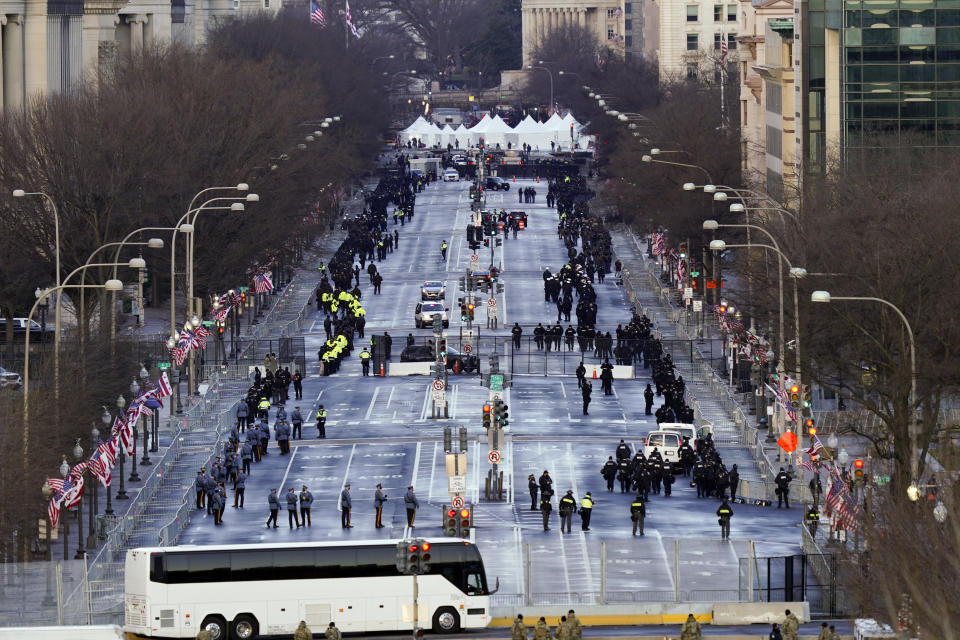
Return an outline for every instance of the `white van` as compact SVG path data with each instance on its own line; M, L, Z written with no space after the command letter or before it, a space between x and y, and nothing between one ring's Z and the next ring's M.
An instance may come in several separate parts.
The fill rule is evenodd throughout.
M665 431L672 431L680 434L681 444L684 438L688 439L690 446L696 450L698 440L705 438L708 433L712 433L712 426L708 424L704 424L698 428L694 424L682 423L662 423L658 425L658 430Z
M644 442L644 454L648 459L655 447L664 461L675 463L680 463L680 458L678 450L681 444L681 436L675 431L657 430L649 433Z

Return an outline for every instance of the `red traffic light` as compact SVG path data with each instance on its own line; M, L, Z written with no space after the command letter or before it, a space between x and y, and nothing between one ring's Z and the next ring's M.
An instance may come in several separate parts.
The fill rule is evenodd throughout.
M430 543L428 542L424 542L422 546L422 550L425 552L429 551L431 547Z
M791 386L790 391L793 394L797 394L799 391L799 386L795 384Z
M462 509L460 513L461 518L465 518L465 519L469 517L469 510L465 509Z
M418 549L419 547L416 545L410 545L409 549L410 553L415 553Z
M448 517L455 517L456 513L457 512L453 509L449 509L447 513Z
M484 405L483 408L483 413L490 413L492 409L490 405Z
M856 459L854 462L854 467L857 469L862 469L864 464L862 459Z

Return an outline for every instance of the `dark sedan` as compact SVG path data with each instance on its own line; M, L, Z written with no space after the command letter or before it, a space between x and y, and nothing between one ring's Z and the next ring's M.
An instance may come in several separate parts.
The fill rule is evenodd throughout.
M479 370L479 356L463 354L448 346L446 368L456 373L473 373ZM427 345L413 345L404 348L400 355L400 362L433 362L435 357L433 344Z

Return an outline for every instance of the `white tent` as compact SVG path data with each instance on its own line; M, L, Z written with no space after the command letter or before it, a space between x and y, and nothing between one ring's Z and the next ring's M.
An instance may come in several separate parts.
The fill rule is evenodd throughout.
M437 146L441 144L443 133L439 126L432 122L428 124L424 138L424 142L429 146Z
M485 145L492 148L499 144L505 150L508 139L507 136L512 136L514 139L510 141L516 143L513 129L497 114L490 122L484 134Z
M557 148L566 149L570 149L570 129L569 124L564 121L555 111L543 126L548 130L552 136L552 140L556 143Z
M470 137L469 144L474 145L479 144L479 140L486 133L492 122L492 118L490 118L488 114L484 114L480 121L475 125L469 128Z
M431 125L420 115L409 127L399 132L400 141L404 143L414 138L419 140L422 139L431 132ZM424 140L425 143L429 144L428 140Z
M448 144L453 145L455 141L456 137L456 132L448 123L442 128L441 132L440 145L445 148Z
M574 117L570 111L561 120L566 124L569 129L569 124L573 124L575 132L579 132L579 131L582 126Z
M534 150L538 150L549 148L550 141L555 139L552 133L547 130L542 123L534 120L529 114L513 129L518 138L517 143L521 145L526 144L530 145Z
M471 136L469 130L461 123L455 131L455 142L452 142L459 148L464 149L469 148Z

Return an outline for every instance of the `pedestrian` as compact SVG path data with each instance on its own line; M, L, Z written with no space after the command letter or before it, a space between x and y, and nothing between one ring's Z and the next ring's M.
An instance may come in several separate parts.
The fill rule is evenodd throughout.
M370 361L372 355L365 346L359 355L361 361L362 369L362 374L365 378L369 375Z
M342 640L342 636L340 631L336 626L334 622L331 621L328 627L324 633L326 640Z
M316 415L317 424L318 432L318 438L322 439L326 439L325 427L327 416L327 412L322 404L318 408Z
M540 509L542 514L544 532L550 530L549 525L550 512L552 511L552 506L550 501L551 495L550 493L545 493L541 491Z
M737 464L733 464L731 470L728 475L728 479L731 496L731 501L735 502L739 483L739 473Z
M408 489L404 497L404 501L407 517L407 522L409 527L414 527L414 523L416 511L419 507L419 502L415 494L414 487L408 485Z
M528 636L528 631L524 624L522 614L518 614L513 623L511 630L511 640L527 640Z
M691 612L687 618L683 625L681 632L681 640L701 640L702 636L701 627Z
M536 624L534 629L533 640L551 640L553 637L550 628L546 623L545 619L542 615Z
M639 532L640 537L644 535L645 507L645 503L641 495L637 495L631 504L630 508L631 518L633 525L633 535L635 536Z
M268 503L270 514L265 526L269 528L272 522L274 528L278 528L277 519L280 506L280 502L277 493L277 488L272 488L268 498Z
M581 517L581 531L590 531L589 526L594 503L590 492L588 491L580 502L580 507L579 514Z
M313 635L311 631L307 626L305 621L301 620L297 628L294 633L293 640L313 640Z
M771 630L768 636L768 640L784 640L784 639L779 626L777 623L773 623Z
M237 473L234 483L234 490L235 496L233 508L243 508L244 503L245 483L248 475L241 471Z
M387 494L382 490L382 486L379 482L376 486L375 499L375 508L376 512L375 523L375 528L383 528L382 517L383 506L387 499Z
M340 495L341 519L341 524L342 528L352 528L351 521L352 500L350 494L350 484L346 483Z
M295 489L291 487L285 497L288 511L288 521L290 529L292 529L295 522L298 529L302 526L299 520L297 511L298 505L298 498L295 492Z
M301 522L305 526L312 526L312 519L311 514L312 504L314 499L312 494L308 489L307 485L302 485L302 489L299 495L300 513Z
M785 502L786 508L790 509L789 498L789 485L792 479L782 466L779 472L775 478L776 489L775 492L778 498L778 510L782 507Z
M721 505L716 512L719 518L719 522L721 530L722 539L729 539L730 529L730 520L733 514L733 511L726 498L724 498Z
M572 517L576 509L576 499L574 498L572 490L567 490L565 495L559 500L559 512L561 524L561 532L562 534L565 530L568 534L571 530Z
M536 481L534 473L528 476L528 489L530 493L531 499L531 506L530 510L537 510L537 495L539 490L539 486Z
M788 609L786 609L784 622L782 624L782 630L783 640L798 640L799 624L798 618Z
M582 636L582 624L576 616L574 610L570 609L568 612L566 617L571 630L571 635L573 640L581 640Z

